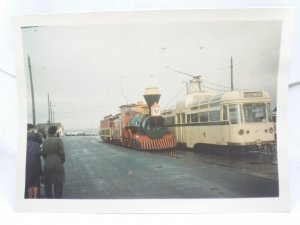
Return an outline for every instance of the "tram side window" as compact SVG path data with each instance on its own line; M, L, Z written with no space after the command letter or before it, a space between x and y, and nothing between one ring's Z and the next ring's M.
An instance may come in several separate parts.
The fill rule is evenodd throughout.
M171 125L175 123L175 117L173 116L169 117L166 117L166 121L167 125Z
M220 121L220 110L217 110L209 112L209 115L210 121L215 121L213 122Z
M223 120L225 121L229 120L228 119L227 107L225 106L223 106Z
M238 111L239 111L238 105L229 105L229 111L230 123L233 124L238 124L239 122L239 115Z
M180 114L177 114L177 119L176 123L179 124L181 123L180 116Z
M199 121L199 117L198 113L194 113L192 114L191 115L191 122L198 122Z
M190 123L191 121L191 115L189 113L187 116L187 123Z
M185 113L181 113L181 119L182 123L185 123Z
M200 113L200 122L208 122L209 117L208 112L204 112Z

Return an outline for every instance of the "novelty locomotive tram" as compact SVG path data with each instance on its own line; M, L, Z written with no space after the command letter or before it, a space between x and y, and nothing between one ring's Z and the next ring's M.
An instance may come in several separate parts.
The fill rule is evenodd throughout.
M181 101L178 102L174 108L165 110L162 113L172 134L175 136L178 144L188 148L215 147L222 147L222 149L228 149L249 150L255 148L270 147L275 140L274 129L274 122L272 122L271 102L269 93L262 91L231 91L226 93L218 94L201 90L201 80L197 77L190 81L186 97Z
M105 142L116 144L139 150L166 150L174 148L177 143L174 137L169 131L164 118L160 115L160 108L158 104L160 96L158 88L146 88L144 97L147 103L139 102L135 104L124 105L120 106L120 113L116 115L107 115L100 123L100 129L99 133L102 140Z

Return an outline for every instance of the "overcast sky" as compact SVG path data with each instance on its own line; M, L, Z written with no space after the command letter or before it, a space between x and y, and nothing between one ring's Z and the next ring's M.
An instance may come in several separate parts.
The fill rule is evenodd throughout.
M128 103L135 103L143 99L144 89L148 87L159 87L161 94L160 103L161 107L169 107L175 104L177 100L185 96L185 85L183 80L189 80L188 76L171 71L168 66L176 70L195 75L202 75L206 82L203 84L210 90L223 90L230 86L230 57L233 57L234 88L239 89L262 89L268 91L272 97L272 107L276 107L277 78L280 48L281 23L272 21L250 22L235 22L221 22L126 24L92 25L82 26L48 26L33 28L23 28L24 61L30 54L34 84L37 123L45 123L48 119L48 111L47 94L49 93L51 100L54 105L55 121L63 124L66 130L90 128L98 128L101 119L108 114L116 114L120 105ZM28 121L32 123L31 100L28 66L26 62L27 89Z

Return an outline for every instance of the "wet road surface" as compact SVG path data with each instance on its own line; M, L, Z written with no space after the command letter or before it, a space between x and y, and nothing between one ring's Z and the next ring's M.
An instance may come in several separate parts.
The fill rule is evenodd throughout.
M186 198L239 198L262 197L278 197L277 164L273 160L269 160L254 157L245 159L240 157L224 156L195 152L180 151L165 153L154 153L137 151L122 147L109 144L102 143L98 136L86 137L76 137L62 137L65 146L66 160L65 164L66 180L64 187L63 198L68 199L127 199L131 198L138 199L152 199L156 198L163 199L175 198L179 199Z

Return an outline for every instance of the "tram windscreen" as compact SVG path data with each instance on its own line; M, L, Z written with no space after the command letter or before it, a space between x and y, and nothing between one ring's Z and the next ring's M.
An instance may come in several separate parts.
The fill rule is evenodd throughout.
M250 103L248 104L244 104L243 107L244 114L245 120L246 123L259 122L266 122L267 120L266 105L263 103Z

